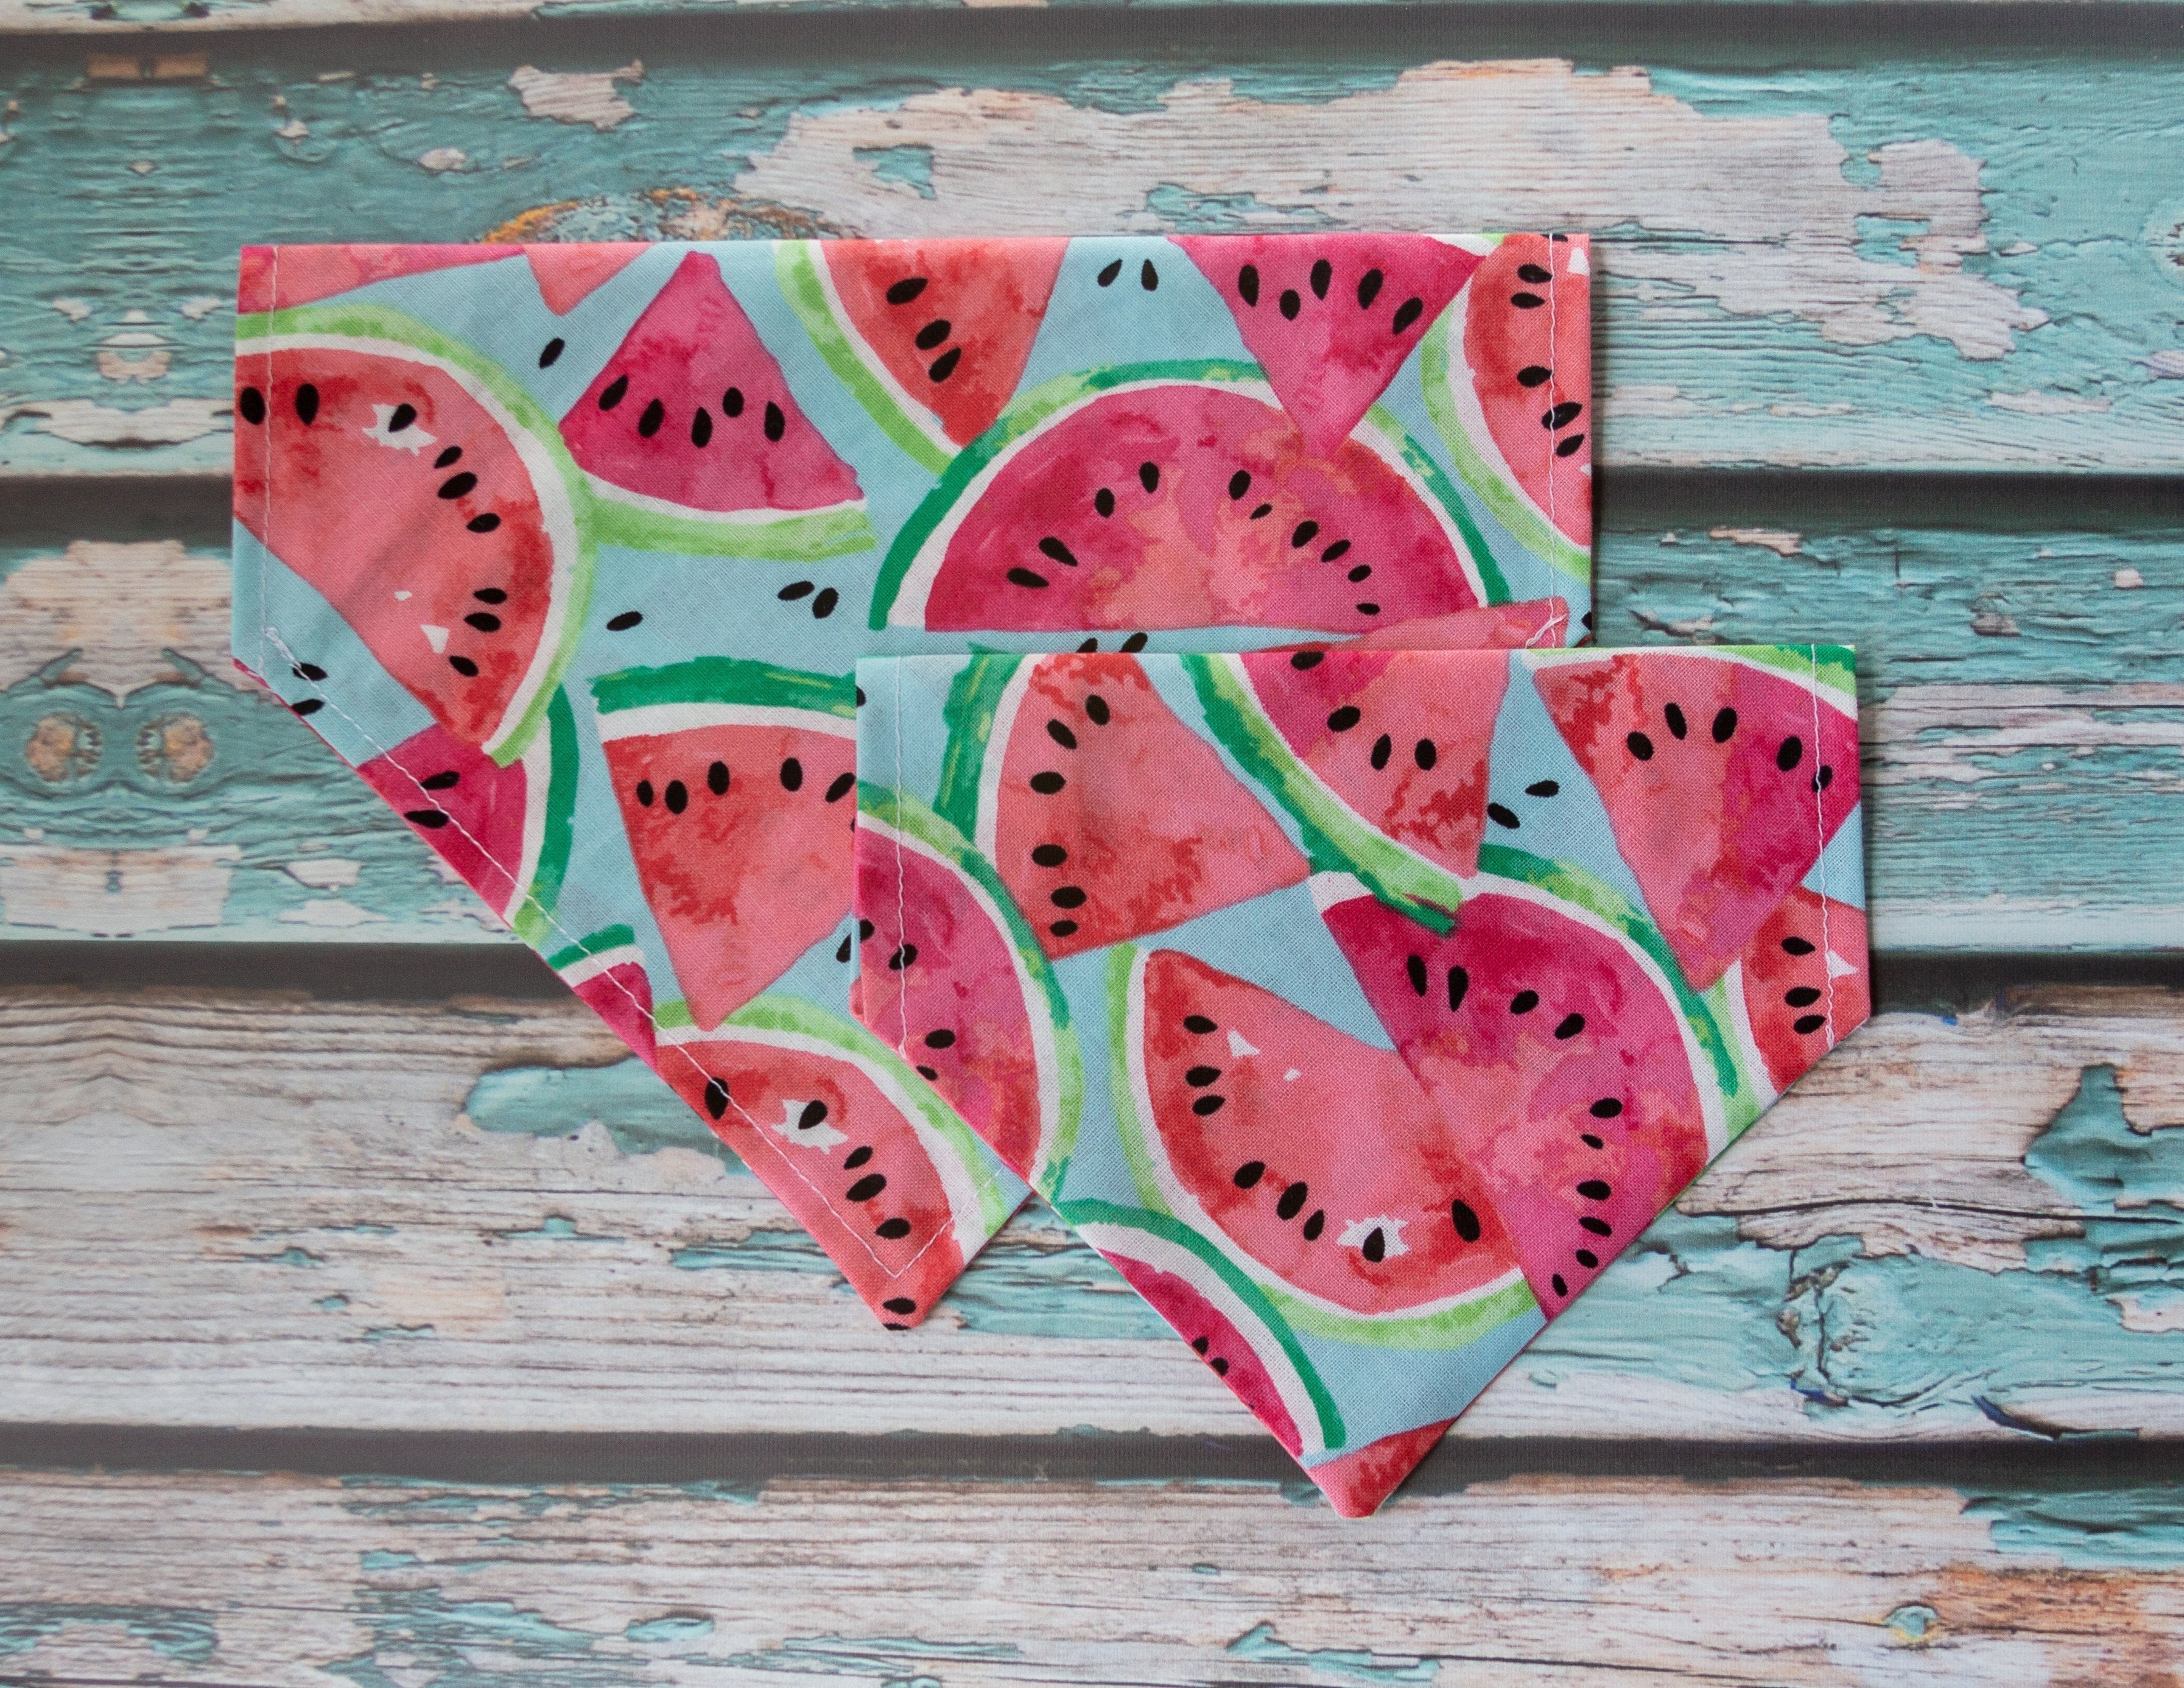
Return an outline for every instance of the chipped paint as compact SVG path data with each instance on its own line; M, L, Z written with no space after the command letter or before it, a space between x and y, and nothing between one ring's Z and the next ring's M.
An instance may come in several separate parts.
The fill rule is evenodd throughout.
M1272 1623L1261 1623L1228 1643L1224 1651L1231 1657L1251 1663L1301 1669L1316 1675L1331 1675L1346 1680L1383 1684L1418 1684L1435 1682L1439 1676L1440 1661L1430 1657L1351 1648L1300 1649L1282 1641Z
M233 845L180 845L136 850L0 843L0 919L7 924L100 937L136 937L172 931L216 928L221 924L233 869L242 852Z
M528 64L520 66L509 78L508 86L515 91L530 115L571 125L586 125L598 131L610 131L637 114L616 85L641 83L645 71L641 60L636 60L609 72L547 73Z
M198 671L226 677L237 673L229 659L229 572L225 558L190 551L178 541L120 543L87 541L71 542L60 554L33 555L0 576L0 690L36 673L47 683L80 683L96 687L120 702L146 686L185 681ZM176 655L193 666L178 666Z
M153 405L126 409L86 398L0 398L0 429L19 418L32 421L37 431L75 445L134 448L182 444L226 429L232 402L224 394L219 397L177 398ZM8 466L4 457L0 457L0 470Z
M1709 538L1740 545L1766 549L1780 557L1787 558L1799 554L1802 549L1802 535L1795 532L1758 527L1716 526L1709 530Z

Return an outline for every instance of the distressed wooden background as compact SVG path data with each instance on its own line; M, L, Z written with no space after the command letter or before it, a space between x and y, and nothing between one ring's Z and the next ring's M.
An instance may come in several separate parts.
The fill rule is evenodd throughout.
M738 6L724 0L0 0L0 1681L422 1688L748 1682L1479 1683L2176 1684L2184 1675L2184 13L2173 5L1641 5ZM1715 1167L1495 1388L1379 1518L1345 1524L1098 1260L1037 1213L1010 1228L919 1333L881 1333L775 1206L293 720L236 685L226 661L226 468L232 252L241 242L1368 226L1581 225L1596 231L1604 512L1598 567L1605 640L1842 638L1860 645L1880 1014Z

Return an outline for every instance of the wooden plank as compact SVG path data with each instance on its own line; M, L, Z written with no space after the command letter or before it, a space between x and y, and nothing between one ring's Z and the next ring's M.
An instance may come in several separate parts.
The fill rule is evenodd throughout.
M1251 1437L1250 1418L1187 1349L1043 1208L1020 1215L916 1334L883 1332L779 1206L573 999L339 1003L291 993L170 989L100 994L21 989L0 997L0 1057L10 1076L0 1164L0 1422L373 1429L1070 1436L1078 1430ZM1819 1444L2118 1431L2173 1439L2184 1426L2184 998L2151 989L2047 989L1999 1006L1947 1014L1890 1011L1861 1032L1736 1145L1458 1423L1459 1439L1645 1437Z
M2184 1627L2184 1513L2164 1490L2031 1495L1808 1481L1713 1483L1522 1477L1398 1500L1376 1520L1348 1523L1261 1485L781 1481L724 1493L720 1485L515 1487L209 1474L135 1476L24 1472L4 1479L0 1557L10 1571L0 1623L9 1664L58 1688L97 1683L510 1682L581 1688L629 1683L757 1684L817 1676L848 1681L1123 1684L1429 1682L1445 1687L1645 1682L1926 1685L2035 1681L2075 1688L2171 1682Z
M2184 530L2160 526L1993 532L1981 527L1828 529L1795 512L1798 527L1685 523L1609 529L1600 550L1604 642L1825 638L1860 645L1866 700L1869 865L1879 945L1895 948L2137 950L2184 945L2184 895L2156 868L2183 777ZM83 541L0 552L0 785L12 827L0 844L0 939L85 934L464 943L506 941L478 901L301 725L242 683L228 660L225 559L182 543Z
M1315 32L1196 22L1150 55L1140 40L1093 41L1075 58L1034 38L979 58L927 43L916 19L876 20L844 43L746 50L734 38L666 28L574 38L562 58L506 36L292 32L134 53L21 36L4 121L10 180L41 209L0 259L0 345L8 348L0 474L217 471L228 453L226 350L235 248L246 241L713 237L823 231L889 235L1078 230L1568 226L1597 231L1602 462L1613 465L1810 465L2172 472L2184 437L2184 355L2175 331L2176 109L2184 72L2164 12L2129 55L1955 53L1883 45L1857 64L1816 63L1783 46L1758 70L1720 64L1712 41L1663 46L1654 68L1578 72L1568 59L1420 63L1408 29L1330 44ZM1579 19L1555 47L1581 61L1621 64L1627 43Z

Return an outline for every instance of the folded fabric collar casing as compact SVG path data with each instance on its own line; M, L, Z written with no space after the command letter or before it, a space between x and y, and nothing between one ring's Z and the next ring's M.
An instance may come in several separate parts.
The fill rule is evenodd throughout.
M1567 652L1591 627L1590 251L1583 236L1341 235L632 246L254 248L243 255L237 380L235 648L779 1195L886 1323L916 1324L1035 1183L1235 1389L1346 1512L1377 1506L1472 1396L1721 1146L1866 1012L1850 659L1830 646L1688 654Z

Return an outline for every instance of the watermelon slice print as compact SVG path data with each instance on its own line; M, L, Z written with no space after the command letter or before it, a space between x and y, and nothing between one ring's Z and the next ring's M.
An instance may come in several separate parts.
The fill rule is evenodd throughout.
M1713 985L1790 890L1802 880L1858 801L1858 734L1850 652L1838 646L1800 650L1716 649L1684 653L1533 655L1525 658L1550 716L1604 803L1618 850L1692 986Z
M549 963L569 988L648 1064L655 1059L656 1042L654 998L642 952L629 926L615 924L549 954Z
M655 1069L783 1201L843 1270L852 1287L892 1329L916 1325L1028 1192L899 1056L863 1028L798 1000L767 995L749 1003L714 1032L673 1023L677 1017L663 1008Z
M1730 1134L1724 1096L1734 1093L1749 1117L1743 1078L1711 1010L1674 980L1659 938L1608 889L1579 873L1500 846L1486 845L1455 930L1440 937L1378 902L1355 882L1334 874L1313 881L1324 921L1403 1061L1438 1106L1513 1240L1535 1295L1549 1318L1559 1313L1705 1165Z
M1871 1014L1865 911L1800 885L1790 893L1761 926L1726 978L1727 994L1739 1012L1741 1028L1753 1060L1779 1095Z
M581 480L544 414L503 373L421 322L376 307L332 305L246 318L237 325L234 506L236 518L275 556L316 589L453 739L476 746L503 766L518 757L540 726L581 627L593 577L593 549L577 517L584 503Z
M1489 749L1507 675L1507 660L1496 656L1458 666L1432 652L1306 649L1292 651L1183 657L1217 737L1299 821L1318 866L1352 872L1390 905L1443 931L1461 900L1461 880L1474 872L1486 819Z
M866 1027L898 1050L1016 1173L1043 1191L1056 1185L1075 1136L1082 1098L1081 1059L1065 1000L1035 938L989 864L949 824L908 795L861 783L855 852L860 971L852 989L852 1010Z
M605 759L640 884L694 1020L708 1028L757 994L844 919L851 902L855 747L854 686L851 680L778 669L755 661L712 656L663 668L627 670L592 682Z
M1144 1200L1210 1240L1299 1329L1361 1344L1443 1349L1462 1345L1533 1310L1534 1302L1471 1145L1445 1122L1401 1059L1334 1029L1275 994L1180 952L1122 946L1109 959L1112 1086L1123 1148Z
M857 478L799 406L777 363L727 287L714 256L690 252L562 420L560 433L594 493L594 528L602 542L658 550L805 560L870 548L872 537Z
M454 267L516 257L519 248L488 245L356 244L244 247L240 256L237 310L241 316L311 304L376 282Z
M1223 765L1217 751L1174 716L1134 656L1094 654L1028 658L975 657L957 678L946 710L952 729L937 807L994 866L1047 956L1056 959L1150 933L1304 880L1309 866L1273 816Z
M537 945L551 935L551 916L571 856L579 754L573 715L565 693L557 689L549 706L547 730L536 736L521 757L504 766L435 724L357 766L359 774L519 937Z
M783 242L774 250L782 287L827 364L888 436L915 461L934 474L995 421L1015 393L1050 302L1067 244L1067 240L1025 238L1002 242L973 240Z
M556 315L566 315L651 248L644 242L531 243L521 248L543 302ZM557 349L549 356L542 349L541 366L549 366L560 354Z
M876 588L870 623L962 630L1067 631L1251 625L1349 634L1512 597L1454 491L1429 455L1390 420L1376 414L1329 455L1317 454L1250 365L1188 362L1122 366L1056 378L1028 393L961 453L897 535Z
M1428 409L1462 475L1522 545L1560 571L1582 579L1589 575L1592 532L1590 245L1586 236L1507 235L1468 280L1457 302L1426 338L1421 368Z
M1172 237L1222 295L1244 341L1312 452L1323 457L1334 452L1384 391L1396 373L1480 264L1490 243L1475 251L1457 242L1418 234L1331 233L1304 238L1293 234Z

